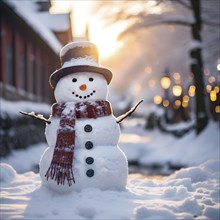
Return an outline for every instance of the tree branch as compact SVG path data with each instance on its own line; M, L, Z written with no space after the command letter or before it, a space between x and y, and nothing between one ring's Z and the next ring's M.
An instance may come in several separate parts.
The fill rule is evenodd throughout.
M121 39L125 35L141 29L144 28L160 25L176 25L191 26L194 22L194 20L193 19L189 20L186 19L184 20L185 17L170 16L166 17L160 17L152 16L140 23L136 23L127 28L127 29L120 34L118 38Z

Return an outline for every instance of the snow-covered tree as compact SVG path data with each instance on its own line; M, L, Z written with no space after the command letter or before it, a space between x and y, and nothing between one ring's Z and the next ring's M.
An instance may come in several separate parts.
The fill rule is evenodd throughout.
M207 25L211 28L218 27L219 23L218 17L219 15L215 8L219 6L218 0L205 1L197 0L178 0L174 1L168 0L142 1L138 1L134 4L130 1L125 0L123 5L113 11L114 16L111 16L110 22L117 22L123 20L127 20L131 21L129 26L120 34L120 38L133 34L144 29L161 25L175 25L188 27L191 33L191 39L189 51L190 61L189 69L192 74L195 86L196 86L196 106L195 110L196 120L196 130L198 134L205 128L208 122L208 116L205 101L204 90L205 92L203 73L204 64L202 56L203 55L202 51L204 47L202 39L202 29L203 25ZM213 56L217 61L217 52L215 47L213 50L208 52L205 57L213 62ZM100 6L106 6L106 2L99 5ZM212 39L217 37L214 33ZM117 2L114 5L119 6Z

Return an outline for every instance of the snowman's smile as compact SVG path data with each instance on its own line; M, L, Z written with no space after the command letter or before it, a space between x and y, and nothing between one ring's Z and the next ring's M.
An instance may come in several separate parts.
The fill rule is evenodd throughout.
M80 95L74 92L71 93L74 95L76 95L74 96L80 99L85 99L90 97L97 91L93 90L94 91L87 95Z

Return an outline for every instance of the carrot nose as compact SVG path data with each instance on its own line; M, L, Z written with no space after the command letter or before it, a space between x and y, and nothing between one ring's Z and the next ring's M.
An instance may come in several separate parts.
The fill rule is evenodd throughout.
M82 84L79 88L81 89L79 90L85 91L87 89L87 85L86 84Z

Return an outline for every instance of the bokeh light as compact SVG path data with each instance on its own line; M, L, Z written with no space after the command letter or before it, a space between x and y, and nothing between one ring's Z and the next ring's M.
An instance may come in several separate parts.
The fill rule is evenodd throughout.
M172 88L172 89L174 96L178 96L177 97L181 95L182 93L182 87L179 85L174 85Z
M161 104L162 100L162 97L158 95L154 97L154 103L157 105Z
M171 82L170 78L165 76L166 77L162 77L161 80L161 84L162 88L167 89L170 87Z
M191 85L189 88L189 92L188 90L189 96L191 96L191 97L195 96L195 93L196 89L195 85Z
M217 100L217 96L215 90L211 90L213 91L210 91L210 99L213 103L214 102Z
M170 106L169 105L169 101L168 100L164 100L163 102L163 106L166 107Z

